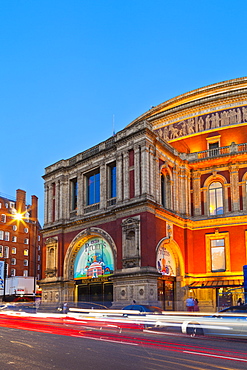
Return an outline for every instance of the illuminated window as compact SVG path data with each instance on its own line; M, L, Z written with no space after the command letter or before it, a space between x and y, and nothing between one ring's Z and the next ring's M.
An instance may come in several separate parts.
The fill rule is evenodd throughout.
M14 254L16 254L16 248L14 247L11 248L11 253Z
M225 240L223 239L214 239L216 240L211 240L211 268L212 272L221 271L225 271L226 269L225 249Z
M205 234L206 242L206 269L208 273L215 272L221 272L230 271L231 269L230 251L229 234L228 232L221 232L217 231L213 234Z
M24 249L24 256L28 256L28 251L29 253L28 249Z
M100 175L99 170L91 175L90 174L87 178L87 205L90 205L101 202L100 201Z
M212 215L218 215L223 214L223 188L221 183L219 182L213 182L209 187L209 214Z
M0 246L0 256L2 259L3 255L3 246Z

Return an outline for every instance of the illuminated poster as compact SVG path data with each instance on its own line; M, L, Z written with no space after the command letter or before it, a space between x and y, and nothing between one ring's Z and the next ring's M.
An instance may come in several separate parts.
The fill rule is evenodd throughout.
M76 257L74 267L74 279L95 278L109 275L113 273L114 269L114 265L113 254L110 246L104 239L100 238L92 238L87 241L80 249Z
M0 261L0 290L3 290L4 288L4 261Z
M173 254L166 248L167 247L162 246L160 247L159 247L157 255L156 264L157 270L163 275L176 276L176 265Z

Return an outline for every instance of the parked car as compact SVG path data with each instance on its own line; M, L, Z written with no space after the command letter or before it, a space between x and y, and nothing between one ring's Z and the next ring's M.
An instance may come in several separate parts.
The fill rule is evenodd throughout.
M223 309L219 311L220 313L224 312L225 313L246 313L247 315L247 304L242 305L232 306L231 306Z
M133 305L129 305L123 308L123 310L131 310L140 311L142 313L156 313L160 314L162 313L162 309L159 307L147 305L143 305L131 304Z

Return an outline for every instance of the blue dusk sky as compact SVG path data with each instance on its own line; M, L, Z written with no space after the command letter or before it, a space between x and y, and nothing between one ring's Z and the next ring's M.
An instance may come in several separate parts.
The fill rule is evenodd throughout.
M62 159L66 159L95 145L111 136L113 131L113 122L117 133L138 116L164 101L191 90L222 81L245 76L247 65L246 32L247 0L210 0L206 1L198 0L66 0L0 0L0 83L1 161L0 192L14 197L17 189L26 190L29 203L33 194L39 197L39 220L43 224L44 192L43 180L44 168Z

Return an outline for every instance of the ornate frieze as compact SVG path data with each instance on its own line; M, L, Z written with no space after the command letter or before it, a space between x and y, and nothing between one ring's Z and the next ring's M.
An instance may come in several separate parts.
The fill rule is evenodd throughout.
M188 136L210 130L216 129L222 127L234 125L243 123L247 122L247 106L242 106L240 107L223 110L199 116L188 118L155 130L163 140L169 141L183 137ZM164 121L164 126L166 123Z

